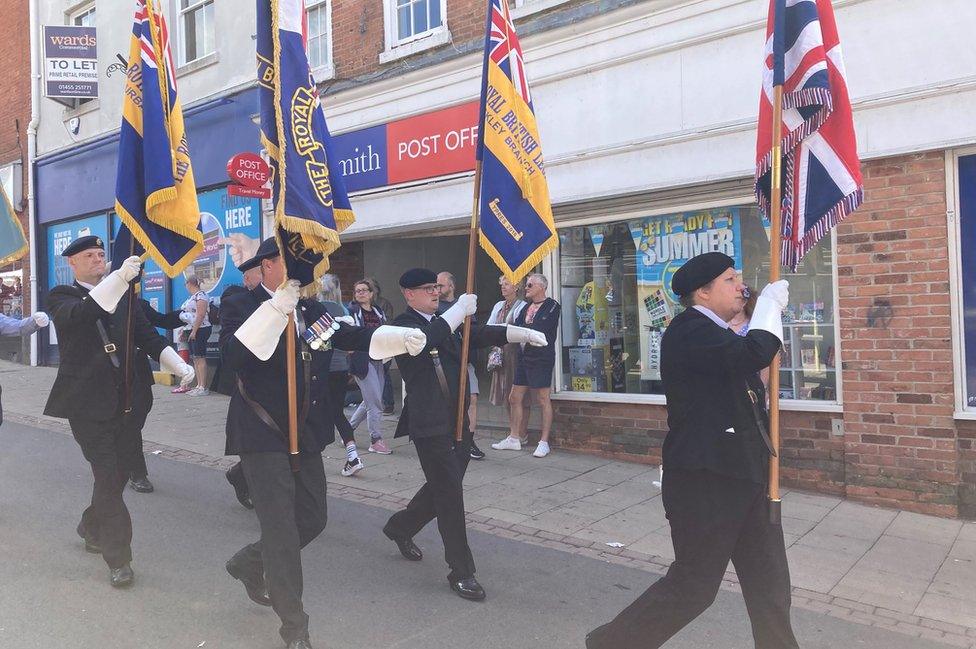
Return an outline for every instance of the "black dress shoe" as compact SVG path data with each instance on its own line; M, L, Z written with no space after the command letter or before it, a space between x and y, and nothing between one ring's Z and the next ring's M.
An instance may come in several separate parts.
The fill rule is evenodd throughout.
M485 458L485 454L472 440L470 447L470 458L476 460L482 460Z
M110 569L110 582L113 587L118 588L122 588L130 586L133 582L134 578L134 574L129 564L127 563L120 568Z
M233 577L243 583L248 597L254 602L263 606L271 606L271 602L266 583L262 576L259 580L245 575L229 560L225 566L228 573Z
M235 480L230 469L225 473L225 477L232 486L234 488L236 497L242 506L248 509L253 509L254 507L252 500L250 498L248 488L246 482L242 480Z
M288 649L311 649L311 645L307 639L299 639L288 643Z
M419 561L423 559L423 554L420 548L409 538L403 538L399 537L390 531L386 525L382 530L385 536L396 543L402 556L411 561Z
M130 488L139 493L151 493L154 491L154 487L150 481L149 481L147 476L138 477L132 476L130 479L129 484Z
M459 579L448 576L448 580L452 589L462 598L470 600L485 600L486 594L484 590L474 577Z

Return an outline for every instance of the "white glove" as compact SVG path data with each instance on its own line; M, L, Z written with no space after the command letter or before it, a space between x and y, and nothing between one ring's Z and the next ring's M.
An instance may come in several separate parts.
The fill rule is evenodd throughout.
M180 312L179 319L183 322L187 324L192 324L195 319L194 315L187 312Z
M50 317L45 313L40 311L35 313L31 316L38 327L41 328L48 326L50 322Z
M253 354L261 361L267 361L274 353L279 343L280 337L288 322L288 317L272 304L276 298L272 298L262 303L244 322L235 332L234 336ZM280 289L274 294L276 295L286 289ZM291 310L296 307L294 302Z
M375 330L371 336L369 352L371 358L375 360L385 360L408 352L412 357L418 355L425 347L427 343L426 335L419 329L411 327L402 327L383 325Z
M546 337L542 332L528 328L512 325L507 325L506 333L508 342L513 343L526 343L531 346L542 347L549 345Z
M781 312L787 307L789 300L789 285L787 280L782 279L765 286L760 293L760 297L766 297L775 301Z
M138 275L141 263L139 256L131 256L122 262L120 268L108 274L90 291L89 295L105 312L114 313L119 301L126 292L130 282Z
M334 317L334 321L338 323L343 323L351 326L355 326L355 319L351 316L345 315L343 316Z
M287 316L295 310L300 296L300 284L298 280L288 280L283 286L278 288L269 301L275 309L283 315Z
M466 317L474 314L477 309L477 295L465 293L459 296L455 304L448 309L441 317L450 325L452 332L456 330Z
M159 360L161 368L165 371L180 377L180 383L181 387L185 387L194 380L195 376L194 370L192 366L184 362L177 352L170 347L165 347L160 355Z
M789 301L788 280L779 280L764 287L756 301L756 305L751 318L749 326L750 330L764 330L776 336L782 344L784 338L781 312L786 308Z
M118 269L114 272L119 274L127 284L137 277L141 269L141 260L139 256L131 256L124 260Z

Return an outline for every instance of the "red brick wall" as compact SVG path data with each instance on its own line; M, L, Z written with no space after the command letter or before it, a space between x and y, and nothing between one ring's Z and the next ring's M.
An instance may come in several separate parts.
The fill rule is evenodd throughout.
M26 129L30 119L30 72L29 17L27 0L6 0L4 18L0 23L0 59L4 65L4 71L0 78L0 167L17 160L22 162L24 204L13 206L23 224L25 233L29 231L26 206L28 165ZM29 311L29 256L25 255L23 259L0 269L4 271L23 267L22 284L24 288L24 312Z
M951 351L944 153L938 151L872 162L864 165L866 200L862 208L838 228L839 303L841 324L847 495L870 502L949 516L956 514L959 482L956 431L953 415L953 371ZM880 317L890 310L890 321Z

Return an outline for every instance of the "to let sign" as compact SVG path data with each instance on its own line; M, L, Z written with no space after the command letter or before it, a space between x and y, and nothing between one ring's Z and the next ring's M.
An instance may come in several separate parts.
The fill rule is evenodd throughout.
M92 27L64 26L44 26L46 96L50 98L98 98L98 77L96 29Z
M228 162L227 169L229 178L235 183L228 187L228 193L232 195L259 198L271 198L271 190L265 187L270 177L270 166L258 155L251 152L245 152L234 155Z

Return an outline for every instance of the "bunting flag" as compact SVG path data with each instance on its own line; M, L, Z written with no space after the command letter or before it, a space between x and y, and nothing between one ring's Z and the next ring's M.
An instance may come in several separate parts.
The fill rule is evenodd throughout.
M117 173L115 210L136 240L171 278L179 274L202 252L203 240L195 185L165 21L155 8L153 0L137 0L123 101Z
M28 252L29 246L23 227L14 210L4 190L0 186L0 265L6 265L21 258Z
M537 124L524 66L523 55L506 0L489 0L483 67L479 137L477 157L481 164L482 180L479 203L480 212L479 243L510 281L517 283L557 246L557 241Z
M863 201L863 185L841 47L830 0L770 0L763 81L758 127L756 182L755 189L761 212L767 220L770 212L773 122L773 87L783 86L782 147L782 265L795 270L806 253L841 220L855 210Z
M303 40L304 0L257 0L257 56L262 142L270 157L277 240L287 267L287 276L300 282L307 296L318 291L317 279L329 269L328 256L340 246L339 233L353 223L354 217L335 156L317 88L310 71Z

